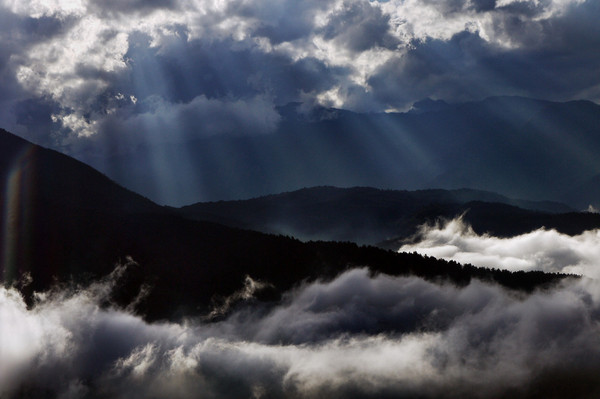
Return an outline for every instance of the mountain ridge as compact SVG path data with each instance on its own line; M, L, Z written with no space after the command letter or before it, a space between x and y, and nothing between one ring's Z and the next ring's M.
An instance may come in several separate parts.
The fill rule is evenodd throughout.
M118 207L123 206L131 207L130 211L156 211L160 207L148 199L120 185L94 168L80 161L52 149L43 148L0 128L0 140L3 144L0 153L1 164L0 175L6 179L10 173L18 173L23 175L23 180L30 179L39 184L32 184L30 188L35 195L46 201L55 201L65 204L77 205L83 204L95 208ZM63 175L68 175L69 179L60 179ZM78 193L77 197L71 196Z
M31 150L28 158L14 165L10 162L1 163L0 182L10 188L0 204L0 267L3 284L18 286L30 304L34 299L34 293L46 290L58 283L72 282L83 284L109 274L116 264L130 258L137 263L131 266L113 295L110 303L124 305L135 303L135 311L151 320L197 317L209 312L213 300L231 295L242 287L246 276L271 284L273 288L261 294L263 300L274 300L284 292L307 281L331 278L352 267L369 267L373 273L384 273L394 275L412 275L434 281L447 281L460 285L468 284L473 278L528 292L557 282L567 276L540 272L520 273L479 268L412 254L403 254L347 242L314 242L304 243L292 238L232 228L210 222L189 220L114 184L106 177L86 166L65 156L24 141L19 141L3 132L0 136L0 148L14 161L20 155L10 151ZM109 194L105 200L95 195L106 190ZM23 201L26 192L34 193ZM54 173L63 172L59 179Z
M231 226L276 234L286 234L305 240L353 241L362 244L389 246L395 240L407 238L417 233L420 225L434 223L441 219L451 219L463 214L466 221L472 225L477 232L506 236L513 236L544 227L557 229L567 234L577 234L587 229L600 227L600 218L590 214L579 214L565 204L511 199L495 193L469 189L449 190L435 189L410 191L404 190L386 190L366 187L340 188L322 186L246 200L198 203L176 210L185 217L197 220L209 220Z

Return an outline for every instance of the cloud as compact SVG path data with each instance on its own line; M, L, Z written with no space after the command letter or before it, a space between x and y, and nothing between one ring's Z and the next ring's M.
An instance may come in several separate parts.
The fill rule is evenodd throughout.
M147 14L153 11L162 9L173 10L179 8L179 0L95 0L91 0L89 3L91 8L105 13L109 16L115 16L115 14L127 14L136 13Z
M450 24L451 17L436 30L432 29L421 34L415 32L409 50L393 57L371 74L368 80L375 97L380 103L399 108L405 107L418 98L430 97L454 101L472 100L494 95L520 95L559 101L583 98L598 101L598 82L594 76L600 65L600 58L590 55L600 35L592 21L600 17L600 9L594 2L506 2L478 16L465 11L458 13L454 19L461 19L462 27ZM448 2L447 7L456 7L458 2ZM432 16L431 23L437 19Z
M600 366L597 325L600 307L597 282L584 280L522 297L504 292L501 288L475 281L463 288L431 283L415 278L400 278L381 275L371 276L367 269L352 269L332 281L307 284L288 294L281 304L266 308L256 304L243 307L223 321L207 324L192 320L179 323L150 324L122 310L101 306L119 270L113 276L86 289L58 290L40 296L35 306L29 310L14 288L0 287L0 326L3 361L0 365L0 393L7 397L18 396L18 392L45 393L66 397L197 397L198 393L210 397L400 397L501 397L509 394L529 397L532 392L560 392L568 388L592 397L599 387L593 370ZM570 383L577 376L580 387Z
M127 152L145 145L158 145L168 143L178 143L223 133L240 135L249 134L263 134L273 132L281 119L270 100L259 96L245 100L209 99L204 96L199 96L186 103L172 103L159 96L153 96L139 102L130 98L115 98L116 101L125 101L131 104L98 121L94 122L99 134L90 136L84 139L71 139L70 144L79 151L87 150L92 152L105 151L110 155ZM68 115L60 116L62 123L70 123ZM132 108L138 108L138 112L133 111Z
M306 15L306 22L314 20L316 13L326 8L321 2L303 2L303 6L288 6L278 16L273 14L277 7L256 7L234 2L228 4L225 8L207 1L184 6L174 1L139 2L133 1L113 3L99 2L60 2L39 4L33 1L10 5L1 15L13 14L23 18L57 21L68 28L60 30L60 35L52 35L50 23L45 29L37 29L36 39L23 37L24 51L15 45L2 53L11 61L9 73L29 97L30 102L46 98L58 104L61 111L54 114L54 132L60 136L86 137L98 133L103 120L124 105L106 100L120 94L143 101L158 95L175 105L203 96L220 100L243 101L255 96L272 97L280 105L296 99L301 95L323 89L323 82L330 81L324 86L331 86L331 74L324 62L308 54L301 57L294 57L287 51L275 50L270 40L260 40L261 34L252 35L273 18L283 18L280 30L291 26L290 21L296 21L300 12ZM29 129L36 134L38 122L30 121L36 114L10 122L18 130ZM33 30L31 26L18 26L20 35Z
M117 95L146 105L158 96L173 110L168 131L176 131L179 106L200 98L224 102L251 102L256 98L269 98L275 107L293 101L365 111L407 109L414 102L427 97L456 101L475 99L491 95L515 94L559 100L578 98L600 99L598 44L598 5L592 1L561 0L543 1L480 0L414 1L279 1L181 2L177 0L129 1L5 1L0 4L0 84L3 94L0 125L38 142L73 152L72 141L104 133L103 126L115 122L115 114L143 114L147 111L126 101L113 101ZM32 111L31 104L44 103L43 112ZM207 124L217 123L205 115Z
M397 38L393 37L390 32L389 15L384 15L380 8L375 7L368 3L364 2L356 2L352 3L345 3L341 9L335 11L330 17L326 26L322 28L323 36L324 40L333 40L341 47L357 52L365 51L374 47L382 47L394 49L399 43Z
M483 64L488 61L496 50L492 49L477 33L464 32L454 35L450 40L430 39L415 44L415 47L402 56L393 58L383 65L369 77L368 83L372 87L374 95L382 104L401 109L413 103L415 98L425 98L429 97L444 99L450 98L456 100L463 101L475 98L480 98L497 91L503 83L503 75L490 74L490 69Z
M486 235L478 235L460 217L442 224L421 227L418 242L404 245L398 250L404 252L415 252L462 263L468 263L483 267L508 269L512 271L523 270L539 270L553 273L557 272L577 274L595 278L600 276L598 261L600 254L600 230L586 231L579 235L571 236L552 230L541 229L521 235L508 238L502 238Z
M268 0L260 2L238 0L228 2L225 13L229 15L234 15L245 21L249 21L249 35L268 38L270 42L275 45L281 44L286 42L303 41L307 40L326 17L327 13L333 9L337 2L329 0L309 0L301 2Z

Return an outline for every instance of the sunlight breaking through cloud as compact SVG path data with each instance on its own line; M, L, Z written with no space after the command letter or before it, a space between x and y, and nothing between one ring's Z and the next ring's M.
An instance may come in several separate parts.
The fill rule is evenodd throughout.
M274 106L299 101L362 111L383 111L389 109L408 109L412 103L428 96L463 101L458 92L472 93L470 99L491 95L524 94L539 97L552 82L524 83L527 79L513 79L513 68L530 64L539 78L537 66L555 65L555 61L544 52L573 53L573 66L558 64L563 78L581 70L580 54L586 54L589 71L597 65L586 50L593 42L579 39L577 48L567 45L570 40L593 37L596 8L588 2L579 0L525 1L454 0L442 1L292 1L240 1L220 2L205 0L183 2L178 0L128 1L4 1L0 2L0 19L8 22L0 29L11 42L0 41L1 71L6 78L1 83L7 105L20 109L23 101L39 101L51 104L54 109L33 122L52 119L53 145L66 146L70 141L98 133L104 119L118 108L137 113L143 109L107 101L119 92L143 100L156 94L175 107L197 97L230 101L244 101L255 96L271 97ZM552 98L569 99L575 97L598 98L593 88L598 84L578 74L571 79L572 89L564 87ZM30 120L5 116L0 122L12 131L29 130L29 137L48 135L48 131L38 131ZM486 68L486 60L516 58L513 67L501 63L498 68ZM217 58L206 57L202 50L210 47ZM548 69L548 79L554 79L554 74ZM436 65L441 61L446 65L441 69ZM409 85L414 78L420 85ZM524 74L531 74L531 70L519 70ZM437 82L436 88L429 85L432 80Z

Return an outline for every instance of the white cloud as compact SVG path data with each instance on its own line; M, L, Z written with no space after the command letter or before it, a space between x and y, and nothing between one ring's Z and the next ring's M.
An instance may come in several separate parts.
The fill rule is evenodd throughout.
M553 20L570 12L577 5L586 5L579 0L525 1L459 0L437 1L428 0L386 1L347 0L315 1L218 1L200 0L183 2L176 0L85 1L81 0L24 1L4 0L0 12L12 19L21 18L18 27L5 27L4 36L21 39L19 44L0 49L7 60L7 73L24 92L8 100L17 102L24 98L51 100L59 112L54 112L54 136L88 136L99 132L104 120L115 111L105 105L106 100L119 92L126 97L134 96L141 102L151 95L161 95L174 105L201 96L242 100L256 95L273 97L284 92L281 101L304 101L364 111L394 109L402 109L425 96L439 96L447 92L431 89L416 90L406 85L391 90L399 99L385 99L369 81L382 66L390 62L400 68L407 53L431 39L447 41L460 32L476 32L490 47L507 49L522 48L533 49L548 46L551 30ZM220 60L209 67L218 70L229 84L225 91L214 94L204 86L188 85L189 93L182 93L177 79L186 79L177 68L177 61L190 57L189 48L181 43L215 46L222 52ZM333 81L315 87L295 86L294 79L285 75L290 64L304 60L317 60L326 68L339 68ZM223 54L233 54L252 45L260 78L238 79L236 71L252 65L242 63L234 56L224 59ZM31 23L46 24L49 20L57 22L62 28L52 34L42 30L32 34ZM136 78L145 73L152 77L148 85L160 80L165 90L135 86ZM47 128L47 124L33 123L20 125L5 115L2 121L16 130ZM157 51L131 53L141 35L149 40L142 45ZM573 90L580 94L594 86L596 82L583 83ZM264 65L273 65L269 55L285 60L268 71ZM235 90L244 85L253 86L251 96ZM490 83L487 94L506 94ZM170 53L167 68L155 59ZM445 49L438 48L439 54L431 54L432 60L443 57ZM318 80L321 72L303 80ZM191 63L203 64L206 60L198 59ZM278 76L286 76L278 81L272 81Z
M571 282L552 290L519 297L505 292L500 288L475 281L463 288L426 282L417 278L371 277L366 269L350 270L332 281L309 284L289 294L283 303L267 311L247 307L222 322L206 324L190 320L182 323L149 324L123 311L99 306L119 272L119 268L114 276L87 289L72 291L57 291L41 296L35 308L28 309L15 289L0 287L0 351L4 360L0 365L0 394L10 397L17 389L24 388L33 394L44 392L76 398L90 396L179 398L196 397L200 394L210 397L329 397L403 395L425 397L493 397L511 392L539 391L550 378L564 385L571 376L600 366L598 316L600 308L597 283L591 281ZM581 374L584 383L597 386L596 376L588 378Z
M502 238L486 235L478 235L460 217L445 223L421 228L419 242L403 245L398 251L403 252L413 252L477 266L506 269L511 271L524 270L541 270L547 272L557 272L578 274L596 278L600 276L600 266L597 261L600 257L600 230L585 231L581 235L571 236L552 230L541 229L514 237Z
M510 38L511 32L498 31L497 20L507 8L513 5L538 10L533 17L534 20L548 19L562 15L570 6L581 4L583 0L554 0L541 2L536 0L523 1L517 0L495 1L495 6L482 12L473 7L473 1L459 0L436 1L410 0L393 0L380 3L381 8L390 16L395 34L406 42L415 39L424 40L428 38L445 40L449 40L452 36L467 29L479 32L480 36L494 44L509 47L518 46ZM527 17L522 21L526 23Z
M84 15L87 9L86 0L27 0L23 1L19 0L5 0L1 3L6 7L17 14L21 15L30 16L34 18L38 18L42 16L58 15L62 16L73 15Z

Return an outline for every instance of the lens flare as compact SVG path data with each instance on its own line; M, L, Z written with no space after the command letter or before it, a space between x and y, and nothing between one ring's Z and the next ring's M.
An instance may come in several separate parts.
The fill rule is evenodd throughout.
M0 243L2 266L2 279L6 284L18 279L19 264L27 264L26 259L28 252L19 250L27 248L31 230L31 210L29 205L31 201L31 176L32 156L34 149L33 145L28 145L19 152L9 170L6 180L2 213L3 218L2 239Z

